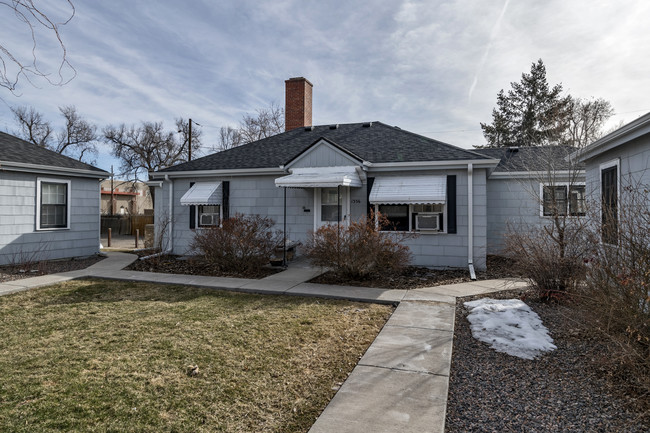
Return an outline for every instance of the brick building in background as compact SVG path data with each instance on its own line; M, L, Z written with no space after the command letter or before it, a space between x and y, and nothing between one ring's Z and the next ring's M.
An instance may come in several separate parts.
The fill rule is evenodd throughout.
M153 214L153 205L150 194L149 188L145 183L119 180L114 180L106 179L101 184L101 215L149 215ZM111 192L111 181L113 185L113 192ZM112 203L112 212L111 209L111 201Z

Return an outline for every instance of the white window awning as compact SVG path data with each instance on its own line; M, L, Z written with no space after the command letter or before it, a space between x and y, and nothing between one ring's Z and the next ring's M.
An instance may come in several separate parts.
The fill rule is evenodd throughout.
M446 199L446 176L401 176L399 177L379 177L375 178L369 198L370 204L424 204L445 203Z
M197 182L180 198L181 205L222 205L222 182Z
M277 187L303 188L316 188L346 186L353 187L361 187L362 183L355 166L341 166L337 167L320 167L298 168L293 169L290 175L284 176L276 179L275 183Z

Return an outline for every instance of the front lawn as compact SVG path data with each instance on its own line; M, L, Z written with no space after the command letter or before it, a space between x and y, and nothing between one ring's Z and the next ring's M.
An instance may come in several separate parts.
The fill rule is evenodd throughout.
M205 289L124 282L90 280L70 282L0 298L0 431L23 432L81 431L148 432L276 431L289 432L307 431L384 324L393 309L386 306L304 298L239 294Z

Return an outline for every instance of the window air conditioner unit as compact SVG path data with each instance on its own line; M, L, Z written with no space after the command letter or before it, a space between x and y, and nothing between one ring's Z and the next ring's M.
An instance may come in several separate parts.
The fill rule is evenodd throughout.
M416 215L415 222L416 230L429 230L436 231L440 229L440 213L420 213Z
M217 219L218 221L217 215L213 214L201 214L200 217L200 222L199 222L201 226L212 226L217 224Z

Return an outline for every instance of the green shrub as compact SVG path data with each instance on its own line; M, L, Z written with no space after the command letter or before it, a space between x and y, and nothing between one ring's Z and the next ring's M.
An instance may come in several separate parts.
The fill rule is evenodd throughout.
M270 218L257 215L249 215L237 214L230 218L222 221L221 227L196 230L194 237L190 245L191 249L204 256L205 260L221 271L245 273L254 271L269 263L275 249L280 244L283 234L273 231L274 221Z
M313 233L307 245L306 254L313 265L328 267L334 272L348 278L366 278L371 274L384 274L401 270L410 262L411 254L409 248L400 242L411 235L407 233L380 230L389 228L388 220L379 214L377 216L378 225L375 221L374 214L369 217L365 216L356 221L351 221L348 226L330 225L321 227Z

